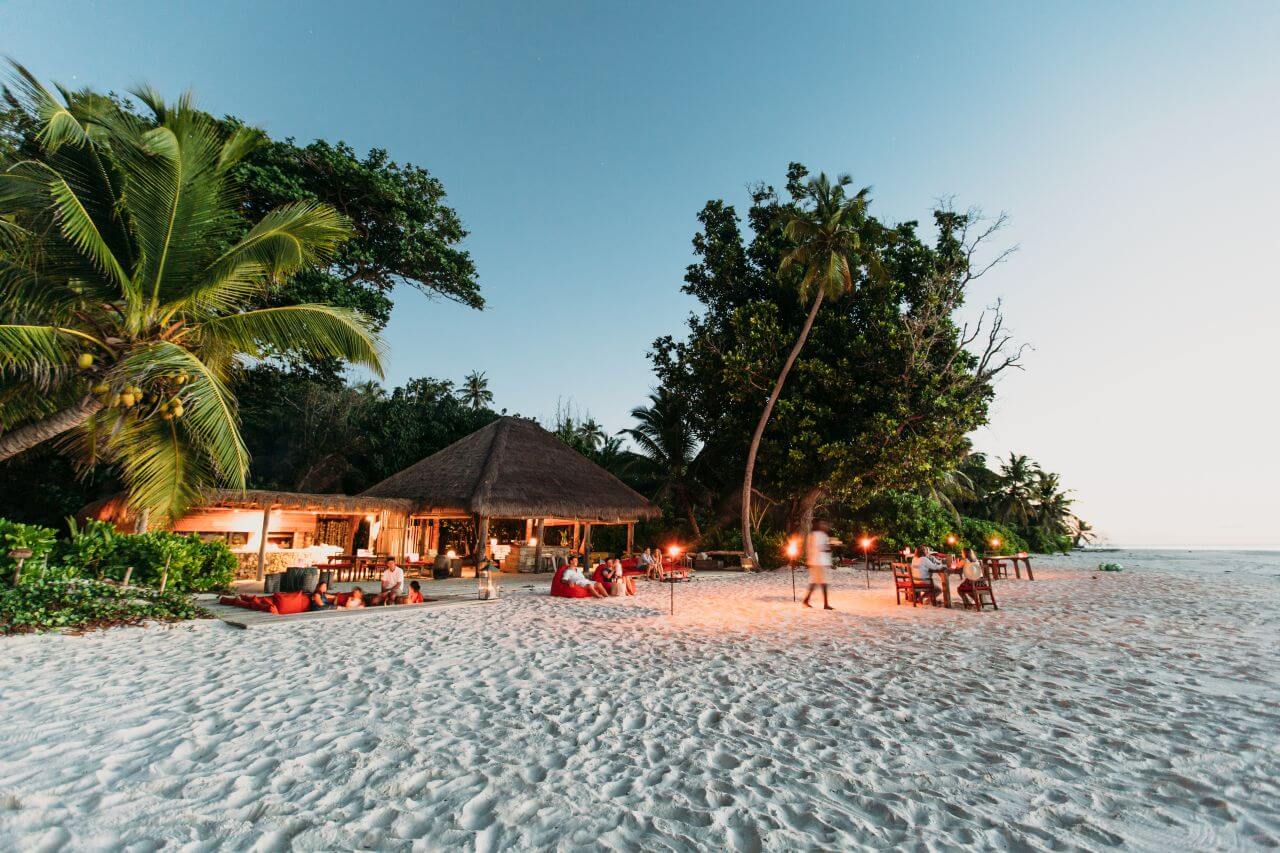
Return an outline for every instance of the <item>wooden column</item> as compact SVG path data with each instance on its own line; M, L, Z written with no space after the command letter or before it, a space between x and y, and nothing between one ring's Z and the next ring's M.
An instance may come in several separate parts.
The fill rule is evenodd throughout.
M592 524L586 523L584 527L583 546L582 551L584 568L590 568L590 559Z
M525 535L524 537L526 545L528 540L533 534L532 532L534 524L534 519L526 519L525 531Z
M634 551L634 523L627 523L626 528L626 547L625 552L626 556L631 556Z
M271 513L271 508L269 504L264 510L261 531L261 535L258 554L257 575L257 581L265 581L265 552L268 539L269 525Z
M536 541L534 559L534 568L536 572L540 567L540 558L545 536L545 519L539 518L536 524L535 531Z
M486 516L480 516L477 523L478 539L478 547L476 551L476 555L477 561L476 565L478 569L483 559L488 556L488 538L489 518Z
M580 523L575 520L573 525L572 544L572 551L577 552L580 550Z

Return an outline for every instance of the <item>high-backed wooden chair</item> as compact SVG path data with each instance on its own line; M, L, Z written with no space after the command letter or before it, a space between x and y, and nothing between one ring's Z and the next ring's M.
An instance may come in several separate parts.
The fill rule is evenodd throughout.
M989 578L984 577L976 580L965 581L968 585L968 589L961 593L962 605L965 609L973 608L980 611L984 605L988 605L993 609L999 609L994 596L993 587ZM977 603L970 601L971 596Z
M939 592L932 584L917 580L912 574L910 564L904 563L894 563L892 567L895 585L895 591L898 605L902 604L902 599L904 595L910 600L914 607L919 605L921 598L927 598L930 604L936 604L936 598Z

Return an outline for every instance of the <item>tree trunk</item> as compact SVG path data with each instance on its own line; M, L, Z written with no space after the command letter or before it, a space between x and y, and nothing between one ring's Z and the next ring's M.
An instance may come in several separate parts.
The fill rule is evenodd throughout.
M824 494L824 489L819 486L809 490L798 500L797 533L803 541L807 538L812 529L814 515L816 507Z
M684 505L693 536L700 541L702 534L699 525L696 519L694 502L692 497L686 489L680 489L680 500Z
M751 518L750 507L754 466L763 434L790 371L808 337L825 294L820 288L810 309L803 327L780 373L754 432L749 450L743 481L741 519L743 548L746 555L758 564L751 536Z
M101 410L105 406L97 397L86 396L75 405L55 413L39 421L25 425L0 436L0 461L6 460L43 442L58 436L85 423L88 419Z

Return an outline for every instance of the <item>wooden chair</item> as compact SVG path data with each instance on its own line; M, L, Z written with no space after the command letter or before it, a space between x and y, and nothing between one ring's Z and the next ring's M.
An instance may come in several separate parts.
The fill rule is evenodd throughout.
M973 581L967 581L970 585L970 594L976 600L976 604L971 604L970 600L962 594L962 605L966 610L972 607L980 612L984 604L988 604L995 610L999 609L995 599L992 585L990 579L984 577Z
M987 579L1006 579L1008 576L1008 566L1006 560L992 559L987 559L983 561L987 571L985 572Z
M905 563L894 563L892 566L897 604L901 606L903 594L912 602L913 607L918 606L921 598L927 598L930 604L937 605L936 601L939 590L930 583L926 583L918 580L912 575L910 565Z

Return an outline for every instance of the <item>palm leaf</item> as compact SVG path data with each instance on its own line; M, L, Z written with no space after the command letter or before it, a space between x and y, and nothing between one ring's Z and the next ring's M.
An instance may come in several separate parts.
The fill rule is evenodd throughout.
M381 375L382 344L362 315L352 310L321 304L308 304L260 309L216 318L202 323L197 330L202 344L217 351L233 351L260 356L275 351L322 357L335 357L367 366Z

